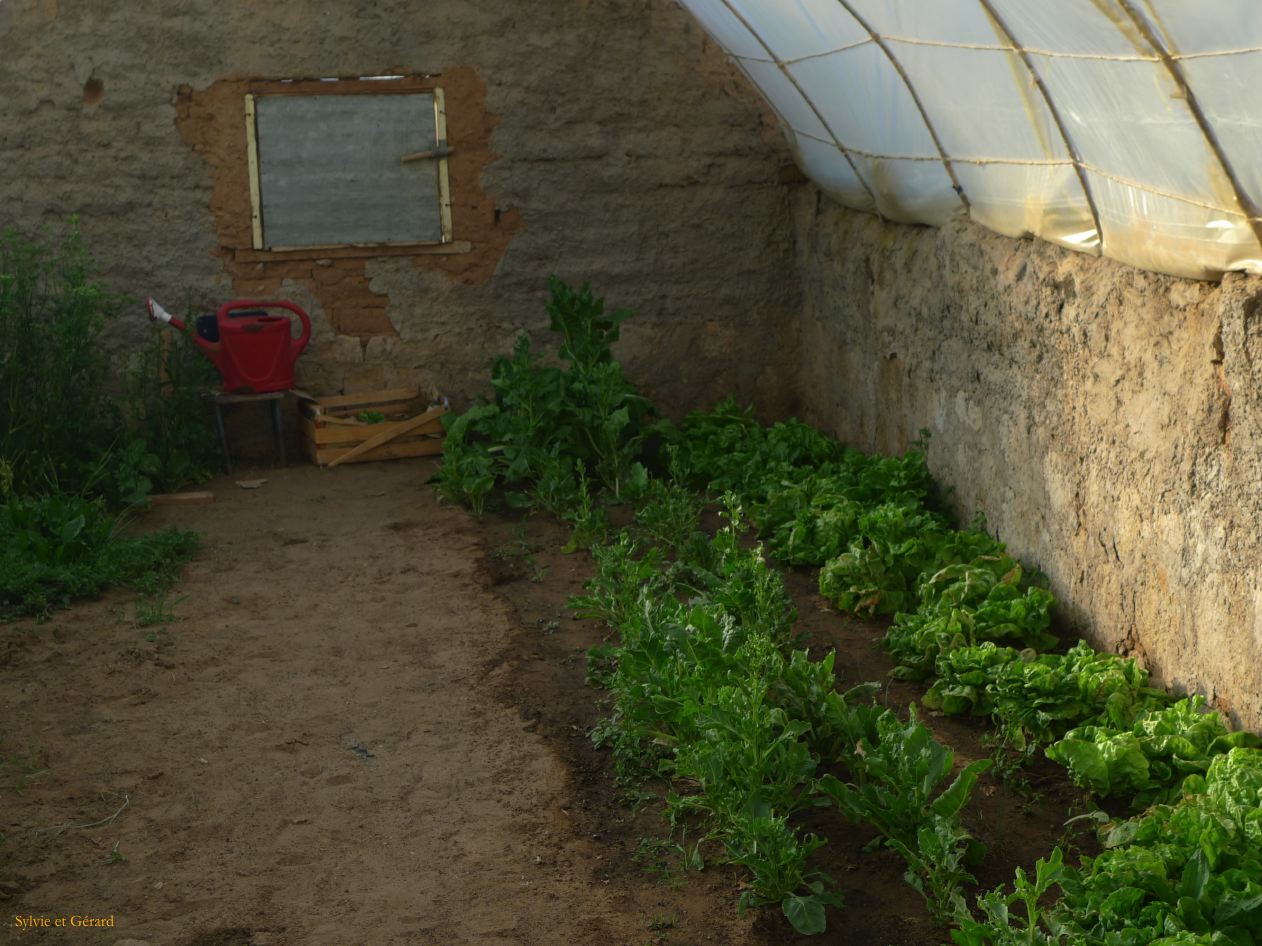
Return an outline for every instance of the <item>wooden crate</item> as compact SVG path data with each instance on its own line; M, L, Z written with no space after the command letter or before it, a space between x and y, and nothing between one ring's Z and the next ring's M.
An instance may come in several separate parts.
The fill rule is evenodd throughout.
M297 390L304 453L320 466L334 466L343 463L441 454L443 433L442 416L448 410L444 403L434 407L435 399L412 387L319 398ZM382 413L387 419L374 424L357 420L356 415L369 411Z

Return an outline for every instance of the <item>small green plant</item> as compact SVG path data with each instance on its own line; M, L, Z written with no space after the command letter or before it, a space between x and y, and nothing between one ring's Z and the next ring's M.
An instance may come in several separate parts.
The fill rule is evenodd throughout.
M957 913L958 928L951 931L952 942L960 946L1051 946L1065 941L1060 937L1044 933L1051 891L1066 884L1073 875L1064 865L1062 848L1057 847L1047 859L1039 859L1032 878L1021 868L1017 869L1012 893L1007 893L1001 888L982 895L976 902L982 915L979 921L965 908ZM1016 911L1018 906L1024 915Z
M381 423L386 420L386 415L380 411L370 410L366 410L357 413L355 417L360 423L372 425Z
M105 862L110 865L114 865L126 863L127 859L119 849L120 842L115 842L112 848L105 858Z
M515 570L519 568L528 572L529 579L535 583L541 583L546 578L548 567L538 562L536 555L539 547L527 540L525 525L518 527L515 538L498 546L490 552L490 559L505 563Z
M490 552L490 557L496 560L505 562L529 564L533 562L535 552L538 551L538 547L529 541L524 526L519 526L516 530L513 539L500 544Z
M154 594L140 595L135 604L135 625L139 628L151 628L172 623L176 620L174 609L188 596L180 596L171 601L168 592L164 590ZM150 641L156 640L157 631L150 631L148 637Z
M678 921L677 918L666 914L655 914L648 924L649 930L656 933L663 933L673 928Z
M6 753L0 754L0 777L5 783L12 779L10 787L13 791L21 793L33 781L47 771L47 762L45 757L33 747L28 746L24 753L10 755ZM3 752L3 743L0 741L0 752Z
M1031 760L1035 746L1029 744L1024 751L1015 751L1006 744L1001 735L989 733L982 736L982 744L990 749L990 758L993 765L992 772L1003 784L1011 792L1023 800L1023 810L1027 810L1042 803L1044 796L1024 773Z
M979 862L983 849L959 823L959 814L970 798L978 777L992 765L988 759L971 762L948 785L955 754L936 740L926 726L918 722L913 708L906 723L889 710L868 710L853 717L861 732L847 763L855 780L847 784L828 774L820 780L820 790L832 798L846 817L874 825L884 838L884 843L902 856L908 865L907 881L924 896L932 914L942 923L955 915L964 903L960 888L975 881L966 866Z
M563 553L571 553L581 548L591 549L604 542L610 531L608 516L603 506L598 504L590 489L590 482L585 471L579 470L577 474L576 498L575 503L562 518L569 523L572 528L571 537L562 549Z
M695 841L691 845L669 838L653 838L645 837L640 839L631 856L645 871L654 876L659 884L676 888L682 885L687 871L704 869L704 861L700 849L701 841ZM655 800L656 796L650 795L648 800Z

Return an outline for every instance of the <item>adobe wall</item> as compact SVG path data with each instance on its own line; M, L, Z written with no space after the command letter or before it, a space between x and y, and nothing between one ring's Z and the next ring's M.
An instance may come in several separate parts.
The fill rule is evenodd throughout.
M1262 279L1230 275L1221 286L1159 276L1040 243L999 237L961 218L938 230L888 224L838 207L811 188L802 188L797 203L798 256L804 292L802 397L805 416L859 447L903 451L923 427L930 430L929 463L965 521L978 511L1018 557L1048 573L1066 619L1097 647L1141 657L1162 684L1203 693L1250 728L1262 725Z
M523 330L546 336L546 276L589 283L614 306L635 309L618 353L649 395L676 411L736 390L772 414L792 406L778 370L794 358L793 317L800 306L792 266L791 159L754 94L685 13L667 0L532 0L512 4L363 2L124 4L99 0L4 0L0 16L0 226L59 228L74 213L110 284L139 300L151 293L172 310L210 306L235 296L281 295L306 306L316 321L315 341L300 363L299 383L320 394L406 384L437 387L459 404L485 389L488 365ZM466 255L259 261L251 258L243 93L251 80L438 73L447 92L455 239L471 244ZM108 332L112 348L125 352L150 331L138 308Z

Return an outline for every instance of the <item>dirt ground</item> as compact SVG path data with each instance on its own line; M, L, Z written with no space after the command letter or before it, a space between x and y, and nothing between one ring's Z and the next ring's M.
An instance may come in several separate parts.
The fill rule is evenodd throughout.
M942 942L893 854L860 850L871 836L824 814L815 828L832 838L821 865L837 879L850 905L820 938L799 939L772 909L737 917L738 874L722 866L684 875L661 838L664 824L650 804L635 812L621 803L605 757L586 736L599 714L598 695L585 686L583 654L605 631L569 617L564 598L579 589L589 566L585 557L561 555L565 530L543 519L476 521L461 509L439 504L425 481L437 466L431 460L262 471L264 486L246 491L226 477L211 483L215 504L160 508L146 515L142 527L175 524L204 532L204 546L170 600L175 620L139 627L132 596L124 593L0 630L0 833L0 941L165 946L288 946L358 944L667 946L809 942L881 946L931 946ZM1044 786L1042 802L1028 803L991 779L983 782L974 828L992 849L982 880L994 885L1051 848L1073 797L1060 782ZM804 574L790 577L805 628L820 647L837 645L842 682L881 678L889 666L873 643L881 628L827 613ZM15 918L108 917L110 927L17 930ZM981 753L975 725L935 720L965 759Z

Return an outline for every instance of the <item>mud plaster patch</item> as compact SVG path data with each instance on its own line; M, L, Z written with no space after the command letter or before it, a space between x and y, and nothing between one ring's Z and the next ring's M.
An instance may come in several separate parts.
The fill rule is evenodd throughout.
M398 337L398 331L387 316L388 296L371 289L366 265L372 257L341 259L290 259L249 262L236 259L236 251L252 249L250 189L246 137L242 134L245 94L257 79L223 78L201 91L182 85L175 95L175 124L183 142L204 160L211 180L210 206L218 244L212 253L220 258L238 297L259 297L279 294L282 281L290 278L308 287L321 304L335 333L363 339L379 336ZM486 86L472 69L456 68L442 74L439 81L447 100L448 141L452 151L449 163L454 239L471 243L472 251L466 254L410 256L417 269L442 273L455 282L470 287L489 281L513 236L525 226L517 210L501 211L481 186L482 174L497 156L491 149L491 134L500 119L486 111Z

